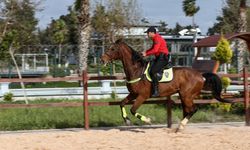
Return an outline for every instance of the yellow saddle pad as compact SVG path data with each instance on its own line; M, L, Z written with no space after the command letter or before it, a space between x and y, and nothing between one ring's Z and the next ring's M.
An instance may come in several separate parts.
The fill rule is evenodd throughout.
M173 68L172 67L168 69L164 69L161 79L160 78L159 82L168 82L172 80L173 78ZM148 79L151 83L152 80L149 73L150 62L149 64L148 62L147 67L144 73L146 75L147 81Z

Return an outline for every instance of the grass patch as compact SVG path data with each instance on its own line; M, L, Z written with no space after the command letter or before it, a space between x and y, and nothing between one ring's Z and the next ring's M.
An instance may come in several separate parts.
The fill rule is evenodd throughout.
M56 108L53 107L49 108L16 108L0 109L0 130L27 130L40 129L63 128L82 128L84 123L83 116L84 116L82 107L63 107ZM243 105L237 104L231 108L229 112L220 109L214 106L208 105L200 106L198 111L194 115L189 122L203 122L244 121L244 112ZM93 107L89 107L90 119L90 127L96 127L119 126L124 125L119 106L97 106ZM139 108L137 112L151 118L153 124L166 124L167 119L166 114L165 105L156 105L150 104L148 105L143 105ZM182 110L180 106L174 106L172 113L173 123L179 123L182 118ZM42 99L34 101L30 101L30 103L40 103L69 102L68 99ZM130 105L125 107L128 115L134 125L140 125L145 124L130 114ZM82 102L82 100L76 100L69 100L75 102ZM15 103L25 103L22 101L12 102ZM111 101L113 100L107 99L101 101ZM3 103L11 103L9 102L0 102Z
M35 108L23 109L19 108L15 109L4 109L0 111L0 130L26 130L39 129L60 128L81 127L83 126L83 115L82 117L83 112L82 108L78 107L73 107L75 108Z

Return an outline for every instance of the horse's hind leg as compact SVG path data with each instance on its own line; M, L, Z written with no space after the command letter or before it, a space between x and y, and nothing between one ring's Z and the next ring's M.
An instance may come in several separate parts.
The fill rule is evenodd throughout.
M194 114L195 114L197 110L194 104L193 107L189 107L183 106L186 107L182 109L184 109L183 115L184 113L183 118L183 119L180 123L176 131L177 132L184 129L184 128L190 119L193 115Z
M136 96L130 93L126 98L121 101L121 105L120 105L122 116L122 117L124 120L126 124L127 125L131 125L131 120L128 118L127 113L125 107L126 104L130 101L134 100L136 97Z
M138 96L136 99L136 100L133 105L131 109L130 110L133 115L142 121L148 124L151 124L151 119L147 117L136 112L136 111L146 99L147 98L141 97L143 96Z
M183 119L180 123L176 131L177 132L184 129L184 128L189 120L197 110L197 109L194 104L193 102L193 98L181 98L183 110Z

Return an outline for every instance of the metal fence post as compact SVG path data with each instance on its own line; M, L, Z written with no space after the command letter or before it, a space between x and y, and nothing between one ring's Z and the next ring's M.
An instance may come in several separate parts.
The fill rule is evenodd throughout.
M248 81L248 68L246 67L245 66L243 70L244 84L244 96L245 112L246 113L245 116L246 114L245 118L246 122L246 126L250 126L250 111L249 96Z

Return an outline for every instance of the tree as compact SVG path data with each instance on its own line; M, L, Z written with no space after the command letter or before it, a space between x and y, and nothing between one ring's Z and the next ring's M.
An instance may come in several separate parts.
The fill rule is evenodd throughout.
M246 17L247 22L246 20L247 23L246 30L248 33L250 30L250 24L249 26L250 22L250 12L249 8L250 6L247 6L247 12L246 10L247 15L246 13L247 19Z
M35 17L35 11L38 4L39 3L35 3L30 0L21 0L17 1L13 0L2 0L0 3L1 8L0 9L1 14L0 21L0 29L1 33L0 40L1 44L4 44L1 42L5 37L6 35L16 33L15 36L15 42L20 44L17 45L21 45L17 48L13 47L15 51L19 50L20 46L23 45L31 45L38 42L36 33L35 32L38 21ZM1 56L1 57L6 59L1 59L1 61L9 63L10 59L10 57L8 57L8 52L10 45L6 46L7 45L3 46L2 47L1 55L6 55L6 57ZM4 49L2 48L5 47Z
M250 22L248 24L247 20L250 20L250 18L249 11L247 11L246 2L246 0L227 0L226 3L225 7L222 8L222 15L217 17L217 21L212 28L209 28L208 33L208 34L213 35L211 34L230 33L243 32L250 31L250 26L248 25ZM236 40L235 49L237 49L236 54L235 52L236 58L235 56L236 60L232 62L234 62L238 70L238 71L242 70L244 63L244 51L247 47L244 41L242 40Z
M79 40L78 44L79 46L79 63L80 71L87 70L87 58L88 58L90 34L91 30L90 14L89 9L90 11L90 4L89 0L76 0L75 3L75 8L78 13L79 13L78 17L79 25L78 27L79 37L78 41Z
M193 28L191 25L183 26L182 26L177 22L174 28L172 28L168 30L168 34L173 35L177 35L180 33L178 32L184 29L188 29L189 30Z
M53 29L52 27L53 31L53 39L54 43L58 44L59 52L58 56L59 60L58 59L59 68L61 65L61 57L62 47L63 41L64 43L67 35L67 30L65 22L61 19L59 19L53 22L52 23Z
M239 18L239 27L238 32L246 32L247 28L247 13L246 0L240 0L239 13L240 17ZM237 67L238 65L238 72L242 70L244 66L244 52L247 48L247 47L246 43L243 40L239 40L237 47L238 45L238 59L237 63L238 61Z
M78 41L74 39L78 39L78 25L77 27L78 23L77 12L72 9L72 7L70 7L68 8L69 14L61 16L60 19L61 19L65 22L68 33L67 38L67 43L74 45L77 45L78 43Z
M168 24L164 21L160 20L159 25L160 23L159 29L158 27L159 32L167 33L168 29L167 28Z
M139 21L141 17L139 8L136 0L127 0L129 1L121 0L109 0L107 4L106 5L100 4L102 3L97 3L96 6L92 20L93 29L99 34L105 38L107 38L110 42L114 42L115 40L115 36L122 36L124 29L128 29L129 30L131 26L139 24Z
M239 10L240 14L239 21L239 25L240 29L239 27L239 32L246 32L247 26L247 11L246 0L240 0L240 4L239 8L240 6Z
M51 56L54 55L54 57L58 54L59 57L53 59L54 64L58 63L59 68L60 67L62 63L68 64L68 58L74 54L76 60L74 61L79 62L78 57L78 53L79 51L77 47L78 43L78 34L79 36L78 29L78 20L76 11L72 8L74 7L72 6L68 8L69 13L65 15L60 16L58 19L53 19L46 29L42 30L38 28L38 35L40 44L48 46L47 49L50 51L48 51ZM53 45L58 45L56 46ZM57 47L55 48L52 47Z
M232 56L233 56L232 51L230 47L230 44L227 39L226 39L222 36L217 45L216 48L215 52L212 55L212 59L216 60L217 62L216 66L213 71L215 73L217 72L219 65L220 64L224 63L228 63L232 61L231 60Z
M227 0L226 3L226 4L222 9L222 14L221 16L217 16L216 20L218 21L215 23L214 23L213 27L209 28L208 31L208 35L211 35L223 33L232 33L237 32L240 27L239 20L240 17L239 12L240 1L238 0ZM232 21L233 20L235 21Z
M15 52L20 49L21 45L28 45L35 42L36 40L36 36L34 32L36 30L37 20L35 17L35 14L36 4L31 2L30 0L22 0L18 1L12 0L3 0L0 4L1 6L0 11L3 12L1 17L1 21L4 25L0 27L2 27L1 31L3 31L1 37L0 49L1 53L1 63L5 62L10 63L11 59L14 64L16 68L19 78L21 79L22 77L20 72L16 61L14 55ZM26 102L27 104L28 102L26 95L25 87L23 82L21 82L21 85L24 91L24 95Z
M218 43L216 47L216 49L212 56L212 59L220 61L222 63L227 63L231 62L232 55L232 51L230 47L230 44L227 39L226 39L222 36Z
M79 42L75 39L78 39L78 21L77 12L71 7L68 8L69 13L65 15L60 16L59 19L53 19L51 23L49 25L45 30L38 30L39 39L41 44L46 44L51 45L49 44L54 44L53 33L54 35L55 30L59 30L58 29L54 29L55 27L55 22L64 22L64 30L63 30L65 34L64 42L62 43L66 43L72 45L77 45L78 43ZM61 21L58 21L59 20Z
M200 10L200 7L196 6L196 0L183 0L183 11L184 11L186 16L192 17L192 26L195 27L194 15Z
M108 37L108 33L111 29L111 24L113 23L111 23L107 12L106 11L105 6L104 6L99 3L95 6L94 14L91 20L91 25L92 23L93 28L95 31L96 32L105 38L106 37Z

